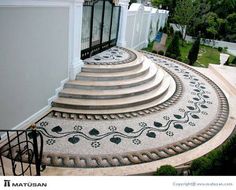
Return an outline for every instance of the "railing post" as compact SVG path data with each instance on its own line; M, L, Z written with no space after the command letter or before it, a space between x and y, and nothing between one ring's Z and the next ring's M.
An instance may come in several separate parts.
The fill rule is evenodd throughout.
M35 158L36 174L38 176L40 176L40 172L41 160L39 158L38 145L37 138L37 134L36 125L34 124L30 127L32 128L32 132L33 146Z

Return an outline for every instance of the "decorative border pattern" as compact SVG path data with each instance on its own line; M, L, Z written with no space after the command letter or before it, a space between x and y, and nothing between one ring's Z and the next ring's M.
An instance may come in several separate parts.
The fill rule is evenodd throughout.
M106 62L100 63L98 64L107 65L113 65L124 64L134 61L136 58L137 60L137 55L135 53L128 49L116 46L112 48L115 48L120 49L124 51L129 55L128 58L121 61L116 61ZM95 64L95 65L99 63L97 62L87 62L85 58L84 63L85 64L91 65Z
M145 53L157 57L164 59L169 60L184 67L200 76L208 82L212 86L216 93L219 101L219 106L217 110L217 114L214 120L206 127L200 131L195 134L180 141L157 148L148 149L141 151L137 151L126 153L106 155L99 155L95 156L87 155L81 155L77 156L73 155L66 155L64 156L51 153L43 155L43 162L48 165L66 167L78 167L85 168L105 167L124 166L134 164L139 164L158 160L166 158L175 155L179 154L192 149L204 143L210 139L218 133L224 126L229 114L229 109L228 102L224 94L220 88L211 80L202 74L195 70L180 62L165 57L150 53ZM153 124L157 127L163 127L160 123L156 122ZM100 145L95 142L92 146L96 147ZM126 132L130 132L132 129L126 129ZM70 139L72 143L77 139ZM54 128L55 131L61 130L58 128ZM190 116L197 118L195 114ZM179 116L175 115L174 117L178 119ZM151 139L153 134L149 133ZM93 130L92 135L97 131ZM178 125L177 127L179 128L182 126ZM136 141L132 143L140 143ZM193 109L189 107L190 110Z

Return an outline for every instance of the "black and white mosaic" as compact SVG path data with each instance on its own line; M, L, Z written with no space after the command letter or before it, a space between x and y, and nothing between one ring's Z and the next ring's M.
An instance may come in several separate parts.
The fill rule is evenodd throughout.
M85 64L96 64L107 65L112 64L110 65L123 64L129 62L130 62L134 61L137 57L135 53L127 49L126 49L119 47L113 47L109 49L96 55L91 57L84 60Z
M48 165L70 167L104 167L128 165L149 162L161 159L187 151L202 144L219 132L226 122L228 115L228 104L224 94L217 85L206 77L186 65L176 61L149 53L144 53L148 58L179 78L182 91L181 95L178 100L171 104L171 106L166 105L166 108L144 115L122 119L93 120L69 118L54 117L52 113L40 120L37 124L38 129L43 133L45 141L44 146L44 155L43 162Z

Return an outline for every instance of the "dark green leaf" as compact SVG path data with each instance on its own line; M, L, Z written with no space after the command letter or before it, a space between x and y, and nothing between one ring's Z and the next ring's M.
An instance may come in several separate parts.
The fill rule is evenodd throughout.
M156 134L153 132L148 132L146 135L151 138L156 138Z
M113 137L109 140L113 143L118 144L121 142L121 138L117 137Z
M134 131L132 128L127 127L126 126L124 130L126 133L130 133Z
M95 136L99 134L99 131L97 129L93 128L94 129L90 130L89 134Z
M188 109L190 110L194 110L195 108L191 106L187 106Z
M50 131L55 132L57 133L62 131L62 128L59 126L55 126L57 127L51 128L53 129Z
M199 119L199 116L195 115L192 115L192 118L197 119Z
M202 108L209 108L205 105L201 105Z
M183 118L179 115L175 115L174 113L174 117L178 119L179 119Z
M72 137L71 137L67 140L71 143L74 144L78 143L80 139L78 137L74 136Z
M200 100L197 98L193 98L193 100L198 101Z
M177 129L183 129L183 126L179 124L177 124L173 126Z
M158 122L154 122L154 126L158 127L162 127L162 124Z

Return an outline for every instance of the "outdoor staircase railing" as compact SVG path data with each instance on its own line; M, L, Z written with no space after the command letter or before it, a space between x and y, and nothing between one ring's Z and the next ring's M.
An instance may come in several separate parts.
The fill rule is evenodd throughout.
M32 125L31 127L25 130L0 130L0 134L2 134L0 138L0 175L7 175L22 176L26 175L33 176L40 176L41 171L45 169L45 167L42 163L43 145L43 137L41 133L37 129L35 125Z

